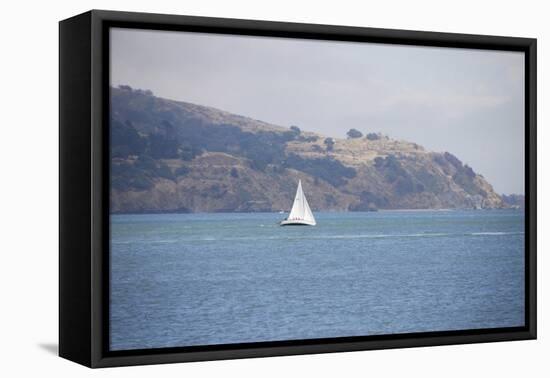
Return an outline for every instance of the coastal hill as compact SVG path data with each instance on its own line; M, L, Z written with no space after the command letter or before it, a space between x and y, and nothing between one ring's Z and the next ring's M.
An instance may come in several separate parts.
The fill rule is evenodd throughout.
M449 152L431 152L414 143L392 139L377 133L362 134L350 129L349 139L337 139L302 130L296 126L282 127L208 107L156 97L151 92L122 86L111 89L111 211L115 213L144 212L236 212L289 210L300 178L312 210L361 211L384 209L499 208L508 206L484 178Z

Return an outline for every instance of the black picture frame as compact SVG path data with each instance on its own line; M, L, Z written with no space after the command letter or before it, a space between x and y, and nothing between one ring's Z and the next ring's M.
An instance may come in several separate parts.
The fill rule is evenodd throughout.
M537 326L536 261L536 39L320 25L167 15L92 10L59 23L59 186L59 356L90 367L101 367L289 355L501 341L535 339ZM209 32L229 34L380 43L516 51L525 52L525 212L526 217L525 260L525 327L337 338L140 350L112 352L108 349L109 313L109 259L109 162L108 158L109 62L108 28L115 26L157 30Z

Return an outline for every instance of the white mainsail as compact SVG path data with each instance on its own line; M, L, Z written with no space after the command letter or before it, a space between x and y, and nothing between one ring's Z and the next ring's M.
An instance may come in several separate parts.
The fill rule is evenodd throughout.
M290 213L286 220L280 224L299 224L316 225L316 222L308 203L302 188L301 181L300 179L298 185L296 194L292 208Z

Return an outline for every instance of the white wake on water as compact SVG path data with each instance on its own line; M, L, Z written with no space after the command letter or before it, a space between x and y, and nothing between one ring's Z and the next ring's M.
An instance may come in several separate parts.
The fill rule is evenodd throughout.
M395 238L444 237L477 236L493 236L516 235L521 235L525 232L508 232L494 231L492 232L449 233L423 233L401 234L348 234L326 235L291 235L263 236L259 235L253 236L243 236L221 237L210 236L173 239L159 239L128 241L112 241L111 244L154 243L171 243L190 242L235 241L247 241L270 240L298 240L341 239L370 239Z

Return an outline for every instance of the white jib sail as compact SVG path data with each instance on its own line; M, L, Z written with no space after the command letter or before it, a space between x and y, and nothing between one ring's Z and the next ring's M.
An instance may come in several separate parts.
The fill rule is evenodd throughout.
M301 181L300 179L299 182L293 206L287 220L292 221L296 220L299 221L304 221L311 224L315 225L316 222L308 203L302 188Z

